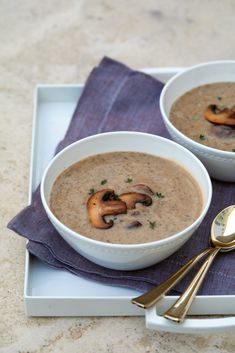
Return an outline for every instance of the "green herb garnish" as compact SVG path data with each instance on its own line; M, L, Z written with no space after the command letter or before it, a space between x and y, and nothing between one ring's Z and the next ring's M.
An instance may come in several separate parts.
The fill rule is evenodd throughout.
M119 195L115 194L114 195L114 200L118 201L122 200L119 198Z
M95 191L95 189L93 188L91 188L88 193L90 195L94 195Z
M162 199L166 196L160 192L156 192L155 195L157 198Z
M107 179L103 179L100 183L101 185L105 185L107 183Z
M221 101L222 99L222 97L221 96L217 96L217 100Z
M127 183L131 183L133 180L133 178L129 177L128 177L125 182Z
M204 139L205 141L205 135L204 134L200 134L199 137L199 139L203 141Z
M193 115L192 118L192 120L196 121L199 120L199 116L197 115Z
M156 227L156 221L150 222L152 221L147 221L149 222L149 226L152 230L153 229Z

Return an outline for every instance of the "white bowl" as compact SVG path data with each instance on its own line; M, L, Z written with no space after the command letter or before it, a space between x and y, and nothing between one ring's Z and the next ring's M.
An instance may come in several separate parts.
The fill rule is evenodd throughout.
M41 196L43 205L48 216L54 226L67 243L68 243L79 253L90 260L102 266L113 269L128 270L140 269L161 261L173 253L187 241L200 224L205 216L211 201L212 189L210 178L203 164L189 151L174 142L161 137L143 133L133 132L111 132L88 137L72 144L55 156L46 169L43 176L41 184ZM53 183L60 173L74 163L89 156L95 155L99 153L113 152L115 151L126 151L141 152L150 154L173 160L190 172L198 183L201 189L203 197L203 207L201 213L195 222L182 231L168 238L152 242L140 244L114 244L97 241L75 232L67 227L58 220L51 211L48 204Z
M219 82L235 82L235 61L217 61L200 64L185 70L176 75L167 82L161 93L160 100L160 108L165 125L173 139L194 153L203 163L206 167L210 175L218 180L234 182L235 180L235 153L233 152L223 151L203 145L191 139L178 130L169 119L169 113L174 102L185 93L190 90L201 85Z

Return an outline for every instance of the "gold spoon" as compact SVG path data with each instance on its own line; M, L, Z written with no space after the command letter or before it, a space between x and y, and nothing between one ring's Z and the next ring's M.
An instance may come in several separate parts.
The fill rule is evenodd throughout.
M132 299L132 303L144 308L150 307L160 300L164 295L166 293L186 275L195 264L207 254L210 254L208 258L199 271L205 274L201 278L202 274L197 276L196 283L200 280L199 284L195 288L195 282L193 286L195 290L195 296L204 278L206 273L216 254L220 251L229 251L235 249L235 233L231 233L235 227L235 205L232 205L221 211L215 218L211 227L211 237L210 239L213 247L208 248L196 255L177 271L165 281L158 286L140 296ZM190 299L192 292L191 285L186 290L189 290L184 298L179 299L165 314L165 318L179 322L183 320L191 304L194 297Z
M223 210L217 215L212 223L211 230L210 242L213 246L212 251L199 270L196 275L186 289L174 304L170 308L164 315L164 317L171 320L179 323L183 321L192 303L194 298L198 291L209 269L209 268L215 257L220 251L227 252L235 249L235 205L233 205L228 207Z

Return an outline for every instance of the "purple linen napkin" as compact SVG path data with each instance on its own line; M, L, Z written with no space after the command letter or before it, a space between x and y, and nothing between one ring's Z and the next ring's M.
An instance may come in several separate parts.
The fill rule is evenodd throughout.
M235 203L235 184L213 181L213 197L210 209L206 217L200 227L186 244L174 254L160 263L142 270L130 271L120 271L108 269L95 264L75 252L59 235L48 219L41 203L39 188L34 192L31 205L24 209L10 221L7 227L28 239L27 248L29 252L37 257L42 261L53 267L67 270L77 275L108 284L132 288L142 291L149 289L154 285L159 284L180 267L197 252L208 246L211 222L215 216L221 209ZM170 138L164 126L159 109L158 101L163 84L150 76L140 72L132 70L123 64L108 58L104 58L99 65L91 73L88 78L82 95L78 103L65 136L56 149L56 153L71 143L84 137L102 132L124 130L146 132ZM235 294L235 253L219 254L213 264L200 290L200 294L213 295L222 295ZM175 288L175 292L182 292L192 275L199 266L195 270L186 276Z

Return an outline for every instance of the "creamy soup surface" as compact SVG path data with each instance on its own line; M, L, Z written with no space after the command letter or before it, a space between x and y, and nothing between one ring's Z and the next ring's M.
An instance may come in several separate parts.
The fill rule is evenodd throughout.
M183 229L193 223L200 214L202 207L202 196L201 191L197 183L189 173L173 161L138 152L112 152L89 157L73 165L60 174L53 186L50 199L50 209L60 221L73 230L85 236L104 242L127 244L150 242L168 237ZM146 206L138 202L135 208L128 210L126 214L104 217L105 221L113 220L113 226L108 229L96 229L89 219L87 209L87 201L95 192L106 188L114 190L116 195L133 191L138 184L147 185L153 192L151 206ZM135 220L142 224L138 227L129 227Z
M219 83L216 83L200 86L189 91L180 97L173 105L170 112L170 119L176 128L192 139L207 146L222 150L235 152L235 126L215 124L205 119L204 114L205 108L211 104L216 105L221 109L230 108L235 105L235 82L223 82Z

